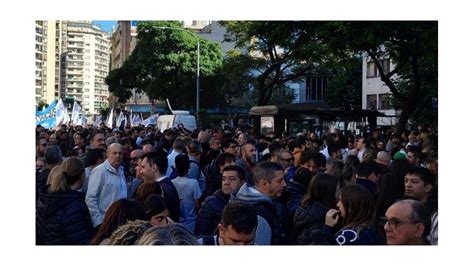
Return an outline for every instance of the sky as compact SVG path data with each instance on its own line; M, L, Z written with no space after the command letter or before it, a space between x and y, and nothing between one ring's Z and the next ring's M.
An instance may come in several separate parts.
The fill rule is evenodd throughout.
M97 20L92 20L92 23L96 25L98 25L105 31L112 33L112 31L117 22L115 19L115 21Z

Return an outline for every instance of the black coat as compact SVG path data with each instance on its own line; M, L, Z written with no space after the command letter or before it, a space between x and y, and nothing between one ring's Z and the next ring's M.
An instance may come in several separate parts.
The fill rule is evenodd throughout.
M36 196L35 203L37 202L39 198L39 194L43 188L45 186L46 186L48 176L51 170L52 169L45 169L39 172L36 172Z
M318 202L308 204L305 208L299 207L296 209L294 217L294 224L292 236L292 239L295 240L304 233L305 230L309 230L313 227L320 229L324 226L325 222L325 218L327 211L330 209Z
M286 240L286 236L283 231L282 226L280 222L285 219L280 219L277 209L274 204L263 201L253 205L256 207L257 214L264 218L268 223L272 231L271 245L282 245L287 244Z
M217 190L221 189L222 180L222 176L216 163L214 161L206 167L205 176L206 174L205 185L205 190L204 192L205 196L212 196Z
M84 200L84 193L77 191L72 191L53 193L48 193L46 186L40 192L36 210L36 243L39 245L88 245L93 233L93 228L88 208Z
M304 196L307 190L304 186L298 183L293 182L289 182L287 188L288 200L286 203L289 212L290 218L291 219L293 218L296 210L301 203Z
M195 232L196 236L202 235L206 236L210 235L214 235L214 232L220 222L222 217L222 213L229 200L230 196L225 196L219 188L213 195L206 198L203 203L197 217L196 223L196 227Z

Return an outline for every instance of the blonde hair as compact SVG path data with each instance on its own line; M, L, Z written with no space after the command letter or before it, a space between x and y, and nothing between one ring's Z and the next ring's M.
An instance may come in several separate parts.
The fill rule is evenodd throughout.
M85 169L82 160L77 157L69 157L63 161L60 165L53 168L48 176L47 185L50 185L49 192L64 192L70 190L70 186L74 184L81 178L84 173Z

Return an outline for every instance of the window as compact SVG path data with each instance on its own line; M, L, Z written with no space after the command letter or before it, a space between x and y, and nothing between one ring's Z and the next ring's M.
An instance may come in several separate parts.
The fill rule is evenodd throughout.
M382 68L384 72L384 74L388 74L390 71L390 60L388 59L383 59L385 60L380 60L380 62L382 66Z
M372 109L372 107L376 108L377 106L377 95L375 94L371 94L373 95L367 95L367 102L366 109Z
M367 78L372 78L377 76L377 71L376 66L374 62L367 62Z
M377 68L375 62L367 62L367 78L379 77L381 74L379 70ZM383 59L378 61L380 62L380 63L384 72L384 74L388 74L390 71L390 59Z
M382 110L386 110L391 109L390 101L391 99L391 94L387 93L388 94L380 94L379 97L379 109Z
M306 79L306 101L321 101L323 100L324 92L324 88L326 87L327 83L327 79L326 77L314 76L307 76Z

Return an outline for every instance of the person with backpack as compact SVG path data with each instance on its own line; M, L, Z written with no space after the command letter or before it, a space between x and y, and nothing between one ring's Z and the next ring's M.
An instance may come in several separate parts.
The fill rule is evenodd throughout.
M183 153L185 149L185 143L183 139L181 138L176 138L172 146L172 150L167 157L168 163L166 174L166 176L170 177L172 180L172 173L174 170L175 164L175 160L176 156Z
M204 193L205 189L205 178L203 173L201 169L199 161L202 154L202 149L201 145L197 139L193 139L187 143L187 150L190 163L190 168L188 174L188 178L197 180L202 193Z

